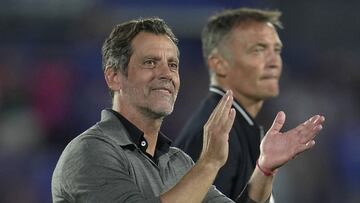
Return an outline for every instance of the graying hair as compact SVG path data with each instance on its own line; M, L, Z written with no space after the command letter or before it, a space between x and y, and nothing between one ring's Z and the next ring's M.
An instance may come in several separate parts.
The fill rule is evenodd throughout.
M240 9L225 10L214 15L209 17L207 24L204 28L202 32L202 45L203 55L206 65L208 57L214 49L218 47L221 41L227 37L233 28L247 21L252 20L258 22L268 22L272 24L278 28L283 28L282 24L279 19L281 12L277 11L262 10L258 9L248 8L238 8Z
M166 35L177 45L178 40L164 20L154 17L156 18L140 18L135 20L131 20L115 26L112 31L103 44L102 49L102 60L103 72L107 68L111 68L115 71L120 71L123 75L127 76L128 70L128 64L133 51L131 44L132 40L141 32L145 32L152 33L158 35ZM114 91L110 90L111 97L113 97L113 92Z

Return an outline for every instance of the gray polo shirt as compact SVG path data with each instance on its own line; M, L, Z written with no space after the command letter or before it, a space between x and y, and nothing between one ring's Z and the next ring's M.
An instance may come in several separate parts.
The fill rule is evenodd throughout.
M133 142L128 133L118 118L108 110L102 111L101 121L80 135L70 142L63 152L55 168L52 179L52 192L53 202L153 202L159 203L161 194L173 187L186 173L194 164L191 158L178 148L170 147L166 153L162 153L158 158L156 163L148 156ZM203 202L233 202L212 186Z

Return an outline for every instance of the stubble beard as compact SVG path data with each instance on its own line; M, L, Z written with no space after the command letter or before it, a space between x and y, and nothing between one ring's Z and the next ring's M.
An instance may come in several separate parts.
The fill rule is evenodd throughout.
M169 98L165 98L170 100L168 102L168 107L164 108L165 107L159 107L150 103L145 107L140 107L140 109L144 115L150 118L155 119L162 119L169 115L173 112L174 106L176 99L176 94ZM165 99L157 97L156 99L158 100L161 99Z
M158 97L154 95L150 95L151 93L150 91L145 94L144 101L149 101L144 104L142 104L138 105L138 108L141 113L146 117L153 119L161 119L161 120L172 113L174 108L175 100L176 102L177 93L174 93L170 98L166 98ZM168 100L166 106L165 108L164 105L165 104L161 104L157 103L161 100ZM160 101L163 102L165 101Z
M148 118L155 119L161 119L161 120L165 117L169 115L173 112L174 106L177 96L178 91L173 92L173 94L169 97L164 96L164 97L159 96L153 93L150 88L140 89L133 87L128 86L123 89L123 93L128 97L127 101L132 101L128 104L133 104L136 109L143 115ZM165 101L168 104L164 104Z

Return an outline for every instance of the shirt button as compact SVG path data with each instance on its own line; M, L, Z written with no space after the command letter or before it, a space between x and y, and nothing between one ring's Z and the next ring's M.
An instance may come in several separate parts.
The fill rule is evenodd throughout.
M141 146L145 147L147 143L145 142L147 141L142 141L141 144Z

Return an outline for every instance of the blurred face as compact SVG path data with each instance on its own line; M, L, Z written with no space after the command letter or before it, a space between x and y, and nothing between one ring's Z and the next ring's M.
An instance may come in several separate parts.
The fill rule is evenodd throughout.
M167 116L173 111L173 107L177 96L180 84L179 75L179 62L177 46L165 35L157 35L145 32L141 32L133 39L132 43L133 53L129 61L128 68L128 77L123 80L120 94L123 101L128 105L146 115L157 118Z
M227 42L228 56L227 58L229 69L225 79L227 84L232 90L241 95L252 100L262 100L277 96L279 93L279 80L282 68L282 60L280 55L282 47L282 44L276 31L273 25L269 23L263 23L251 21L248 21L234 28L231 33Z

